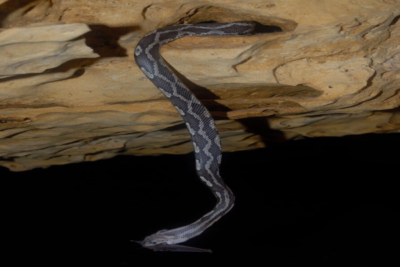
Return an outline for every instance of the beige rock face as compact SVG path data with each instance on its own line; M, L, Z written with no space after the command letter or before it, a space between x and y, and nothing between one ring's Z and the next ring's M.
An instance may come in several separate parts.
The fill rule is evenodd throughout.
M122 154L140 155L179 154L193 151L189 136L179 115L167 100L140 71L133 60L133 50L140 38L151 31L169 25L183 23L244 21L255 21L264 25L279 26L283 31L244 37L189 37L180 39L163 46L162 55L181 75L195 94L209 109L216 119L224 151L255 149L266 145L266 140L276 141L298 137L341 136L351 134L396 132L400 130L400 0L340 0L336 1L302 0L257 0L243 1L227 0L201 1L131 0L97 1L64 0L10 1L1 0L0 5L0 123L0 165L16 171L67 163L98 160Z

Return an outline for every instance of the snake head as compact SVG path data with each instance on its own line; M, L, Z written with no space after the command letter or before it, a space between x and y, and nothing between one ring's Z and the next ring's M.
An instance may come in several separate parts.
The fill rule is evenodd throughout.
M187 246L172 244L162 243L151 245L144 245L144 241L138 241L132 240L130 241L135 242L141 245L145 248L150 249L156 251L163 251L182 252L197 252L208 253L212 253L212 251L211 250L198 248Z
M156 246L162 244L173 244L178 243L180 242L176 240L177 238L176 236L169 234L168 235L168 230L164 230L161 230L153 234L146 237L145 238L142 242L141 240L141 245L144 247L151 247Z
M167 230L161 230L154 234L146 237L143 241L136 241L132 240L130 241L135 242L141 245L142 247L156 251L164 251L185 252L206 252L211 253L212 251L210 250L192 247L173 244L174 240L173 236L165 234ZM185 239L184 241L180 241L182 242L186 241Z

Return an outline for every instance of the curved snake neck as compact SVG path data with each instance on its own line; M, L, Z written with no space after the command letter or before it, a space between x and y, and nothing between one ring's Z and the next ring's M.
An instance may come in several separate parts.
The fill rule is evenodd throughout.
M200 234L227 213L234 206L234 195L221 178L219 172L219 168L221 161L221 148L219 135L212 117L205 107L190 91L169 68L160 55L160 49L162 45L176 39L187 36L205 36L249 35L253 32L254 24L250 22L233 22L231 23L217 23L188 25L179 25L169 26L152 32L141 39L136 48L134 54L137 65L149 79L169 100L175 107L185 122L191 137L195 153L197 173L202 182L211 190L217 199L217 204L212 210L196 221L185 226L169 230L162 230L147 237L139 243L145 247L157 250L173 250L171 245L183 242Z

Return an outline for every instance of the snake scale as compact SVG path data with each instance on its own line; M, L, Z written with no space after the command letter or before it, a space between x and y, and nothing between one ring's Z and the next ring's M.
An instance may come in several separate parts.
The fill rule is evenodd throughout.
M158 251L175 251L212 252L208 250L189 247L175 244L184 242L200 234L231 210L234 204L234 195L221 178L219 171L221 160L221 151L220 138L213 119L206 108L179 79L167 65L160 54L160 49L162 45L182 37L191 36L212 36L249 35L253 33L255 24L251 22L232 22L230 23L208 23L175 25L156 30L148 34L141 39L135 49L134 54L135 60L138 66L147 77L168 99L175 107L183 119L190 134L194 149L196 162L196 168L199 178L213 193L217 199L217 204L213 209L195 222L181 227L169 230L161 230L147 237L142 241L135 241L144 247Z

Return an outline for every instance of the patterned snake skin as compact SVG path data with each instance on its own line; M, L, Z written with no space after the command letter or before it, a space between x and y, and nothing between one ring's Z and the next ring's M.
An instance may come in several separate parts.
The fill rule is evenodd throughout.
M169 100L175 107L185 122L194 147L197 173L202 182L211 190L217 199L217 204L212 210L196 221L188 225L169 230L162 230L147 237L142 241L136 241L144 247L155 250L210 252L209 250L204 250L182 246L174 245L188 240L200 234L227 213L234 206L234 195L221 178L219 172L219 168L221 161L221 148L219 135L212 117L205 107L178 78L165 63L160 54L160 49L162 45L176 39L187 36L217 36L240 35L250 35L254 30L254 24L250 22L234 22L230 23L213 23L177 25L166 27L152 32L141 39L136 48L134 54L137 65L150 80Z

